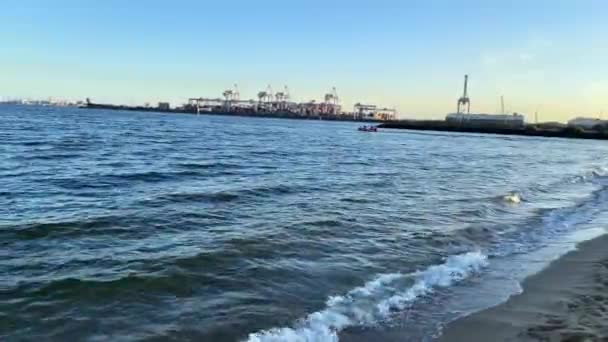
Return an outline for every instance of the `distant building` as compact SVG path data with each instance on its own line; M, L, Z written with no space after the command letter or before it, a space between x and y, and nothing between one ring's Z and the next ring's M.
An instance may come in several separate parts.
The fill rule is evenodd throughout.
M306 116L313 115L317 115L321 112L320 108L320 104L319 104L314 101L309 101L311 102L301 103L298 105L298 109L300 114Z
M377 109L373 116L374 119L379 120L389 121L396 120L397 116L396 111L395 109L385 108L379 108L381 109Z
M380 120L387 121L396 120L397 114L395 109L385 108L379 108L375 105L370 105L358 103L354 105L354 114L357 119Z
M161 110L168 110L166 111L170 110L170 104L167 102L159 102L158 105L158 109Z
M313 116L334 115L342 115L342 107L338 104L329 103L323 102L318 103L314 101L309 102L296 104L293 106L296 107L299 114L304 116L308 116L313 115Z
M453 113L446 116L446 122L459 125L460 126L480 128L523 128L525 124L525 118L523 115L515 113L511 115L501 114L473 114Z
M608 121L606 120L602 120L595 118L578 117L569 121L568 122L568 127L580 128L588 130L592 130L597 128L600 127L604 127L608 126Z

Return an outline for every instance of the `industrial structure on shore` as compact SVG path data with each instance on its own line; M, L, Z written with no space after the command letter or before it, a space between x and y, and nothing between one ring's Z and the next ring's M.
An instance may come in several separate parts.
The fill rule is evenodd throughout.
M483 114L485 113L473 114L470 113L470 99L468 95L468 75L464 75L464 89L463 96L460 97L457 102L457 112L448 114L446 117L446 122L450 124L467 127L498 128L523 128L525 124L525 119L523 115L514 112L512 115L506 114L504 108L504 102L501 96L502 114ZM465 111L465 105L466 107L466 114Z
M599 118L579 117L575 117L577 118L572 119L567 122L568 127L584 129L585 130L604 130L608 129L608 120L606 120Z
M465 75L463 95L457 101L457 111L446 115L445 120L403 120L381 123L378 128L387 128L426 131L434 131L468 133L512 135L523 136L569 138L608 140L608 120L603 120L603 112L599 118L578 117L569 121L567 125L557 122L538 123L538 112L535 113L535 124L526 124L524 116L518 113L506 114L504 104L504 98L501 96L501 114L471 114L470 109L471 102L468 93L468 75Z
M386 127L391 126L414 129L463 131L473 129L486 129L493 130L510 129L519 130L531 127L544 131L560 131L565 129L608 132L608 120L604 120L603 111L597 117L589 116L579 116L570 120L566 124L559 122L538 122L538 106L533 123L526 124L524 115L518 113L506 114L504 100L501 95L501 111L497 114L471 113L471 99L469 95L469 75L464 75L463 94L457 100L456 112L447 114L444 120L415 120L399 119L396 109L358 102L353 107L352 111L344 111L335 86L323 96L321 101L296 102L292 98L288 86L275 93L269 84L264 90L258 92L255 99L242 100L237 84L226 90L218 97L197 97L188 99L187 103L173 108L169 102L160 102L155 106L148 103L139 106L119 105L94 103L87 97L86 102L61 100L51 98L39 100L4 97L0 97L0 105L23 105L67 107L72 106L81 108L195 114L249 116L279 118L310 119L347 121L389 122Z
M356 103L352 111L344 111L340 102L340 98L335 87L325 94L322 101L318 102L314 100L306 102L294 102L286 85L281 91L274 92L269 84L265 90L257 92L257 99L242 100L240 94L238 86L234 84L233 88L225 90L220 97L201 97L189 98L186 104L172 109L168 102L159 102L157 107L153 107L148 104L141 106L131 106L93 103L88 97L82 107L96 109L105 109L162 112L185 113L195 114L253 116L284 118L330 120L349 121L393 121L398 119L396 109L381 107L371 104Z
M321 103L314 100L306 102L297 102L292 100L289 89L286 85L282 91L274 92L269 84L265 90L257 92L257 99L241 100L237 84L233 88L223 91L222 97L212 98L204 97L190 98L187 104L180 108L182 111L200 114L208 113L219 114L275 115L293 117L361 120L382 121L397 120L397 113L395 109L379 107L375 105L357 103L354 107L354 111L348 112L343 110L337 91L335 87L325 94Z

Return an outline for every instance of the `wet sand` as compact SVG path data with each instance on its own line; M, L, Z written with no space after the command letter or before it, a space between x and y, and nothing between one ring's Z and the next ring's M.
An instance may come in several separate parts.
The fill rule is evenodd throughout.
M522 286L524 290L521 294L513 296L506 302L496 307L488 309L450 323L444 330L439 342L511 341L608 341L608 234L580 244L577 249L552 263L543 271L527 279Z

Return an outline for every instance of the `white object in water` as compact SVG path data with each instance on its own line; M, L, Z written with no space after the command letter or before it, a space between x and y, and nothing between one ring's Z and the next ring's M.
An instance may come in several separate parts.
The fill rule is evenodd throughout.
M510 203L517 204L521 202L521 199L518 193L512 193L505 195L503 198L504 201Z

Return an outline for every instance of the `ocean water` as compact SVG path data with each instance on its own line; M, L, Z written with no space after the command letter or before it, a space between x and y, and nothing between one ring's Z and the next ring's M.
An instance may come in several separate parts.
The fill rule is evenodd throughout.
M521 280L590 235L583 232L601 229L608 223L608 145L601 141L574 140L404 131L358 132L354 123L160 114L72 109L0 106L0 341L430 341L449 320L500 302L519 290Z

